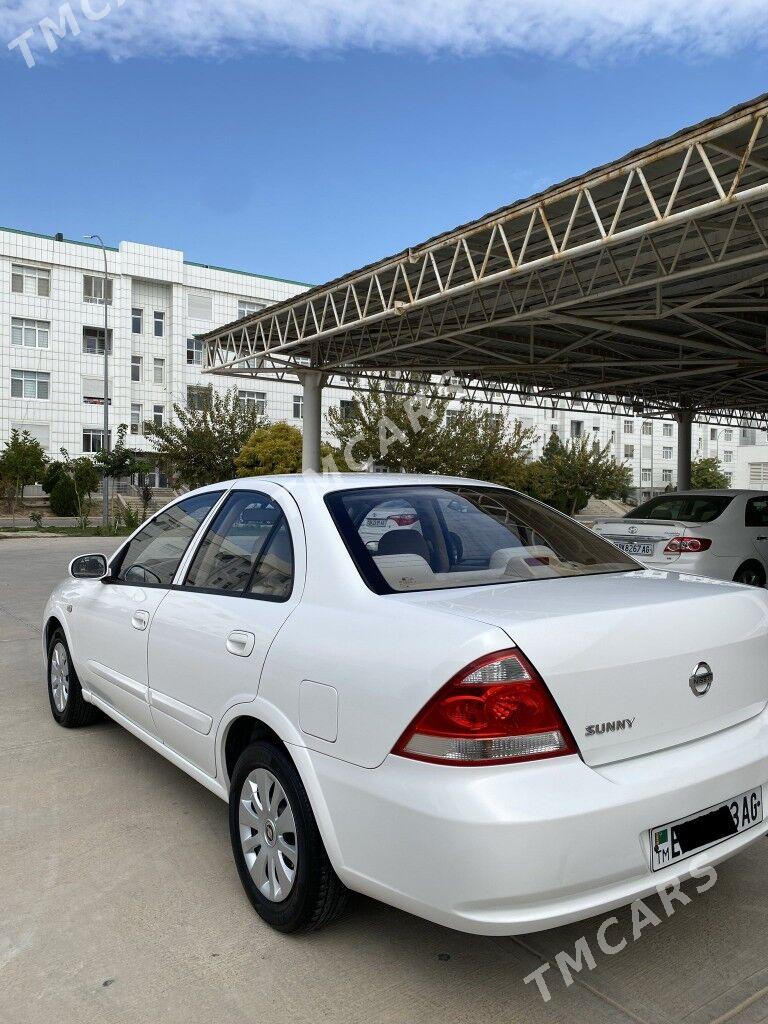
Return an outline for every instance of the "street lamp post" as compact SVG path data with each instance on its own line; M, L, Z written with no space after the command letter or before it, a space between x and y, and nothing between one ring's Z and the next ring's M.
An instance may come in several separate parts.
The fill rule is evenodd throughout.
M104 389L103 412L103 431L102 448L108 454L110 450L109 431L108 361L108 268L106 248L102 238L98 233L85 237L90 240L97 240L101 247L104 261L104 284L103 293L104 315ZM109 529L109 478L105 473L102 479L102 520L105 531Z

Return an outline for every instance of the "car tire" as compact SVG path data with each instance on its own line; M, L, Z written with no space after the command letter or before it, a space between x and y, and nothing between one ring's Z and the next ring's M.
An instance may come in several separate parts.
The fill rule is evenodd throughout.
M331 866L307 795L295 766L282 750L269 742L257 742L246 748L238 759L231 780L229 807L230 834L234 858L242 884L253 907L263 920L277 930L286 933L308 932L326 926L339 916L345 905L348 893Z
M97 708L84 700L81 687L73 665L67 642L63 630L57 628L50 638L47 655L47 681L49 701L54 720L64 728L78 728L92 724L99 719L100 714Z
M739 567L733 578L734 582L757 587L765 587L766 583L766 573L762 566L757 561L748 561Z

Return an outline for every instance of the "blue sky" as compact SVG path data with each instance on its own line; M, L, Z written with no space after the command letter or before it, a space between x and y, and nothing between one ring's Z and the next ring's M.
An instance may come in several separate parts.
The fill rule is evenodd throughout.
M18 52L0 54L1 123L4 157L0 164L0 221L2 225L76 238L99 231L110 245L128 239L183 249L189 259L312 282L328 279L579 172L767 90L764 51L737 41L722 54L705 47L633 47L617 55L543 52L541 47L422 50L411 45L369 48L357 42L318 50L274 44L258 48L189 47L189 54L162 47L156 56L141 47L116 54L64 39L56 53L28 70Z

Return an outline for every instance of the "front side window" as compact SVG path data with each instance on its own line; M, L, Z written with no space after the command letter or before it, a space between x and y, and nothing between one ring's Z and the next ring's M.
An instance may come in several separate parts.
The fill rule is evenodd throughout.
M182 500L157 515L144 526L123 551L112 568L112 575L119 581L141 585L153 585L170 586L182 557L203 521L221 495L220 490L196 495Z
M684 523L708 523L717 519L733 500L732 496L722 495L687 495L670 494L656 497L634 509L625 516L626 519L643 519L686 522Z
M12 292L20 294L42 297L50 297L50 270L42 268L19 265L12 265Z
M184 585L191 588L222 592L234 595L249 595L282 602L290 596L293 582L293 553L289 528L283 512L278 503L264 493L250 491L232 493L216 516L193 559Z
M83 298L84 302L104 305L105 280L103 276L84 275L83 280ZM111 305L113 300L113 281L110 279L106 279L106 300L108 305Z
M763 528L768 527L768 495L763 497L750 499L746 505L745 525L748 527L756 527Z
M15 346L31 348L42 348L47 349L49 345L50 323L45 321L38 321L21 318L12 318L11 325L11 343Z
M377 593L386 593L502 584L605 573L635 571L639 564L601 538L568 518L520 494L495 487L451 486L407 486L340 491L327 495L325 501L348 549L366 583Z
M36 399L46 400L50 398L50 373L17 369L11 369L11 394L12 398Z

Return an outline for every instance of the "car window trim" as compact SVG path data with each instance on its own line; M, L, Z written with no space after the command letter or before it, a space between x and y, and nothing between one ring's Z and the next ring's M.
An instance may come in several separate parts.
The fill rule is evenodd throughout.
M177 572L169 589L191 593L196 593L219 596L267 601L271 603L284 603L290 600L295 590L296 574L296 565L295 550L292 533L285 510L279 499L265 491L254 488L239 488L232 484L222 501L217 503L214 514L206 518L204 532L198 531L200 537L193 554L187 559L182 572ZM263 497L278 507L281 514L271 528L264 546L250 574L245 588L241 591L229 591L216 588L195 587L188 584L188 576L197 553L205 542L216 517L229 498L239 494L249 494ZM291 589L285 597L270 595L252 594L248 592L256 569L264 551L274 535L275 529L279 526L281 518L285 521L291 549ZM179 569L183 568L180 561Z
M158 517L194 495L186 494L160 509L140 526L125 542L113 556L109 563L109 576L103 580L109 585L139 587L146 589L170 590L187 555L196 538L208 521L216 512L229 491L226 487L223 491L200 492L220 495L187 542L174 572L173 580L169 584L144 582L135 582L113 578L113 573L120 571L126 554L133 540Z

